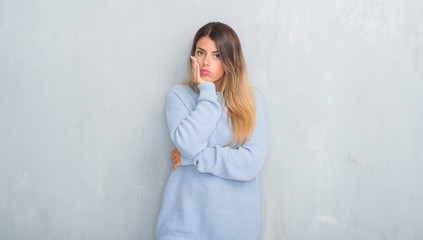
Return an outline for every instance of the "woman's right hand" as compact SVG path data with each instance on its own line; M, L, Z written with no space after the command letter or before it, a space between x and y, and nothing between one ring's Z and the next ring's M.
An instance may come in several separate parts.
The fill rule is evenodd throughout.
M197 85L206 82L201 78L200 73L200 68L196 58L190 55L191 61L192 67L191 65L192 77L193 77L192 80Z

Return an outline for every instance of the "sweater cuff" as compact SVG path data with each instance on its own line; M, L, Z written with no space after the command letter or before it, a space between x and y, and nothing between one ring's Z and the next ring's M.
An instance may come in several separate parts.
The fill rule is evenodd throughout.
M217 99L216 90L215 84L212 82L204 82L202 83L197 85L198 88L200 92L198 101L199 100L208 99Z
M194 165L193 160L194 159L189 159L185 157L182 155L181 156L181 165L184 166Z

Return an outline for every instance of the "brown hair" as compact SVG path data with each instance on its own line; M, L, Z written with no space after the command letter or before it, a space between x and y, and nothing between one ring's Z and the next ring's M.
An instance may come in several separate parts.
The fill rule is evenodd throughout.
M232 126L232 139L230 143L225 146L229 146L236 142L235 148L243 145L248 142L252 135L254 130L256 119L256 109L255 100L251 84L247 75L245 61L243 55L239 38L233 29L227 25L219 22L210 22L199 29L194 38L191 53L192 57L195 52L197 43L200 38L206 36L210 37L215 43L224 69L224 73L222 77L221 90L221 97L220 101L223 109L228 113L228 124ZM190 70L184 84L188 85L197 93L199 93L197 86L192 80L192 73ZM227 106L227 110L223 105L222 96L224 96Z

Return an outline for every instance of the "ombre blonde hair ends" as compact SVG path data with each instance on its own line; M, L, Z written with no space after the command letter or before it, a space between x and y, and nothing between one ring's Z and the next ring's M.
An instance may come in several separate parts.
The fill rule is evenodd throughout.
M256 106L252 86L247 75L245 61L243 55L239 38L233 29L227 25L219 22L210 22L199 29L194 37L191 53L193 57L196 49L196 44L201 37L208 36L214 41L219 52L221 62L224 68L224 73L221 85L221 97L220 101L223 109L228 113L228 125L232 127L232 141L225 146L230 146L235 143L237 144L232 148L237 148L248 142L252 136L255 127L256 117ZM188 85L197 93L199 93L198 87L192 80L192 73L190 70L184 84ZM224 95L227 107L228 108L224 108L222 98Z

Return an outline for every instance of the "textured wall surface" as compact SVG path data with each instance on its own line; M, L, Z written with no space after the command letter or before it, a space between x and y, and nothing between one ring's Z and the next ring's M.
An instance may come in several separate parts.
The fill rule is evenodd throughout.
M173 146L168 136L165 118L165 98L170 86L182 82L186 74L190 45L196 30L209 21L222 21L237 30L242 43L251 81L264 94L269 130L269 145L267 158L260 176L262 220L261 239L423 239L423 37L423 2L419 0L338 0L190 1L157 1L113 0L57 1L49 0L27 1L0 0L0 236L2 240L25 239L153 239L162 193L171 169L169 154Z

